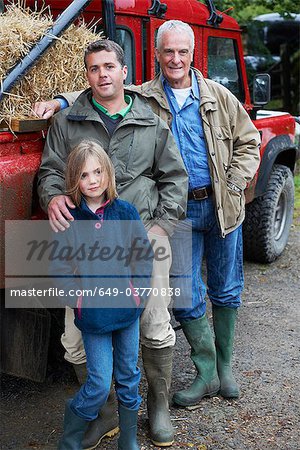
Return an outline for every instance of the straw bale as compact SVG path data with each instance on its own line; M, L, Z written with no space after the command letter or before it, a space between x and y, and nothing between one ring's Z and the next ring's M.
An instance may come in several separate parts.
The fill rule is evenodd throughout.
M95 33L95 27L91 28L83 22L78 26L72 25L58 38L53 46L45 52L36 64L30 69L4 98L1 103L0 112L0 121L10 122L12 118L23 119L35 117L31 107L34 102L50 98L59 93L70 91L85 89L87 85L84 70L83 53L88 43L103 38L102 33ZM5 77L9 70L25 56L36 42L46 33L53 23L49 10L35 11L25 8L22 2L18 1L9 5L6 12L0 15L0 83Z

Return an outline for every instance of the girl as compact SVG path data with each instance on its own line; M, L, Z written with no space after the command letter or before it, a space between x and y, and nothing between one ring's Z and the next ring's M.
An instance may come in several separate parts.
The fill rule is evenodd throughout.
M82 141L69 155L66 171L66 190L77 208L69 209L75 220L67 231L57 234L60 248L58 260L53 263L51 274L56 277L55 282L64 289L68 305L75 308L75 325L81 330L87 359L87 379L73 399L66 402L63 435L58 445L59 450L82 449L81 442L89 422L95 419L108 398L113 374L119 405L120 436L118 442L118 450L139 450L137 439L137 415L141 400L138 391L141 370L137 367L139 338L139 317L142 312L142 305L147 296L145 292L150 287L153 253L144 227L134 206L117 198L113 165L108 156L98 143L91 141ZM88 297L82 294L89 292Z

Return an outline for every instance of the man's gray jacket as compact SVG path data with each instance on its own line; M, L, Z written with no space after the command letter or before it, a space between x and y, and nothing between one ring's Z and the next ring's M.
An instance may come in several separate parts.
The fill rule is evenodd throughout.
M42 208L46 211L50 200L55 196L65 194L64 172L68 155L79 142L84 139L93 139L100 143L111 159L115 169L117 190L121 198L135 205L143 221L148 228L156 222L170 234L172 233L172 221L183 218L185 213L187 197L187 176L184 165L168 125L153 113L146 100L136 93L129 93L133 98L132 108L120 122L111 137L98 113L94 109L91 104L91 90L87 89L75 101L73 105L55 115L51 126L48 132L38 177L38 191Z

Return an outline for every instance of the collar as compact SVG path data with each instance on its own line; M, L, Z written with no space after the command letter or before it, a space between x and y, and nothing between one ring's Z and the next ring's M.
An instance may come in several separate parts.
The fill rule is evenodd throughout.
M191 95L195 98L199 100L200 100L200 95L199 88L196 76L193 70L191 68L190 73L192 82L191 89ZM167 79L164 76L162 72L161 75L161 79L164 89L170 89L172 88L169 83Z
M123 119L126 115L131 109L133 101L131 97L130 96L125 94L124 97L124 99L127 104L128 105L121 110L114 114L113 115L109 114L108 110L105 108L100 104L93 98L92 97L92 102L95 107L104 113L109 117L113 119L117 119L120 115Z
M97 209L95 212L96 214L100 214L98 213L103 212L104 209L110 202L109 198L106 202L105 202L98 208Z
M74 104L65 110L66 119L74 122L89 121L93 121L103 123L103 120L97 112L96 107L93 107L92 98L92 94L91 87L82 92L75 101ZM143 126L152 125L156 124L156 119L146 99L141 95L128 89L128 90L124 96L128 95L132 101L132 105L130 110L122 120L121 124L125 122L128 123L143 123ZM64 114L63 110L61 113Z
M99 209L103 209L102 210L110 203L110 200L109 199L102 204L96 211L95 213L89 208L86 201L84 197L81 198L80 208L83 211L88 213L91 214L95 215Z

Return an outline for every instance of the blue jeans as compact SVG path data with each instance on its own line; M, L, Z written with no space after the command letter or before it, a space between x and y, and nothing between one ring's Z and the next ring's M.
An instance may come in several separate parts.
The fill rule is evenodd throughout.
M137 366L139 345L139 320L136 320L133 324L126 328L118 330L105 334L94 334L82 332L83 341L86 353L88 374L87 379L73 399L70 406L73 412L80 417L88 421L94 420L98 415L99 411L106 402L109 394L113 375L114 375L116 392L119 402L128 409L136 410L140 407L141 399L139 393L140 371Z
M235 308L241 305L241 293L244 285L243 264L242 225L224 238L221 237L212 196L207 199L199 201L192 200L188 201L187 216L186 224L178 225L171 239L172 257L173 261L171 271L170 285L174 288L181 287L181 302L175 300L173 312L177 321L188 321L202 317L206 311L205 297L207 292L209 298L214 305ZM207 273L207 291L202 276L202 264L204 257L206 261ZM187 239L187 224L190 224L192 232L192 239ZM186 278L180 278L180 274L186 274ZM187 281L190 275L191 280L190 285Z

